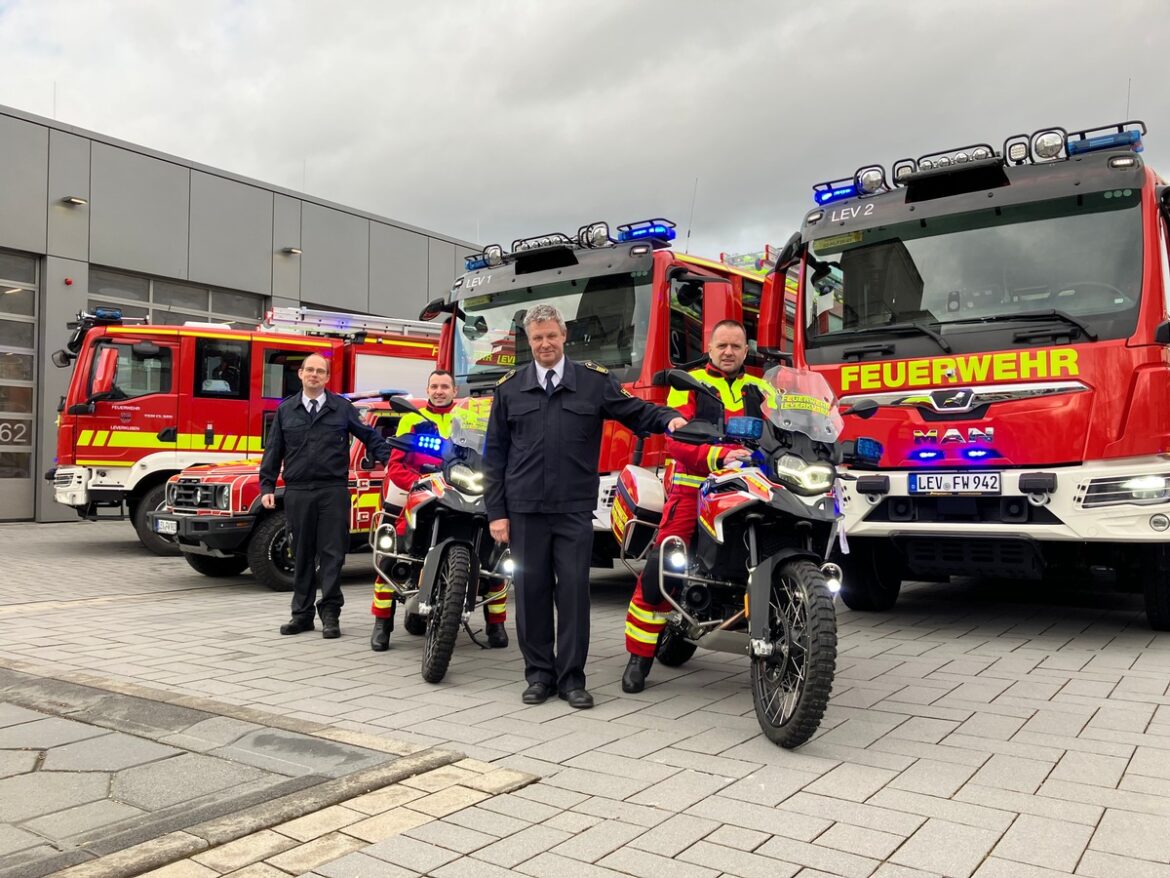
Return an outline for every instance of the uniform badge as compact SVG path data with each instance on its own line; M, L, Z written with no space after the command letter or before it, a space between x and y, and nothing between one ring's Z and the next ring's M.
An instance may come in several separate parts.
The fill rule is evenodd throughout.
M633 394L626 388L623 385L620 389L621 394L626 397L633 398Z
M510 370L499 379L496 386L500 386L516 374L516 369Z
M587 368L602 374L608 374L609 370L605 367L590 361L584 361L582 365L583 365Z

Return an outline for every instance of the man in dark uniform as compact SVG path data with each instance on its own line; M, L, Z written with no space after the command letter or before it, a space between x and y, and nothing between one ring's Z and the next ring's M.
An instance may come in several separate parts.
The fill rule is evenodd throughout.
M544 303L528 309L523 325L535 361L505 376L497 386L488 427L484 454L485 498L491 533L498 542L509 542L516 567L517 638L524 658L527 687L521 699L527 704L540 704L556 692L574 708L592 708L593 699L584 686L589 634L589 562L592 552L592 514L598 503L600 443L604 419L615 419L637 433L662 433L686 423L676 411L632 397L605 368L592 363L574 363L565 358L566 325L558 309Z
M362 423L349 400L325 391L330 371L329 361L320 354L307 355L298 373L303 389L280 403L268 432L260 470L262 504L265 509L276 508L275 485L283 463L284 505L294 549L295 565L291 620L280 627L281 634L288 635L314 630L315 570L320 569L321 597L317 605L324 638L340 637L339 616L344 599L340 586L340 573L349 545L350 508L349 473L349 436L364 443L369 455L385 464L390 458L390 448L378 431Z

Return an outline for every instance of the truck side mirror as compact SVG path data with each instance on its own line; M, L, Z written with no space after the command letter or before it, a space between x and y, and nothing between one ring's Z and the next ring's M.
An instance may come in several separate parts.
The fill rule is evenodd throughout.
M64 349L59 349L52 354L50 358L52 363L59 368L64 368L70 366L76 355Z
M1170 344L1170 320L1163 321L1156 326L1155 337L1155 343L1166 345Z
M112 395L118 362L118 350L113 347L104 347L99 352L90 399L106 398Z
M433 300L426 305L420 313L419 319L425 321L429 321L450 310L450 308L444 297L440 297Z

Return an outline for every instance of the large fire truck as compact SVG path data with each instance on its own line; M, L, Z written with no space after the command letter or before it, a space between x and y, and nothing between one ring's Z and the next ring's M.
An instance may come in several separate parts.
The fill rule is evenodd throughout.
M1167 231L1170 201L1166 184L1143 162L1140 121L1078 131L1050 128L1008 138L999 151L986 142L897 161L889 168L866 165L850 177L814 186L815 206L780 258L780 275L793 282L789 307L796 360L826 374L854 416L846 419L853 436L863 433L883 444L879 464L853 471L842 496L849 546L842 597L852 608L878 610L894 605L903 579L938 579L956 575L987 575L1032 580L1063 571L1114 576L1120 586L1144 592L1149 622L1155 629L1170 629L1170 339Z
M582 226L574 236L557 233L515 240L508 251L496 244L467 259L467 272L456 280L449 296L431 302L420 316L426 321L447 313L439 344L438 365L453 372L462 394L489 394L503 375L532 361L522 324L527 308L538 301L558 306L567 321L566 356L577 361L590 360L607 368L632 395L663 404L668 391L653 379L663 369L692 367L702 362L711 328L722 319L744 320L753 343L766 347L779 342L778 301L771 301L759 274L671 250L676 227L666 219L653 219L611 228L603 221ZM651 469L664 461L661 437L640 440L615 421L605 423L600 460L601 485L594 517L594 566L611 566L616 547L610 533L610 515L618 472L636 457Z
M59 405L57 466L45 476L55 484L55 499L89 520L130 518L143 545L157 554L179 554L173 538L150 530L147 513L164 506L166 480L188 466L259 458L268 426L281 399L299 390L298 368L307 355L320 352L333 363L328 389L337 392L389 387L421 391L437 354L438 324L299 308L273 308L260 331L244 331L217 324L145 325L124 319L118 310L101 308L79 316L68 345L52 357L59 367L75 363L68 392Z

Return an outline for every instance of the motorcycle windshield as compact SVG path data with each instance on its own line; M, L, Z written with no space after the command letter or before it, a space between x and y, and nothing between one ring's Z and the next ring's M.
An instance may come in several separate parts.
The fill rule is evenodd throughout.
M782 430L802 433L814 440L827 443L835 442L843 431L843 420L839 412L838 401L825 378L817 372L784 365L780 365L766 372L764 379L773 389L774 395L763 403L763 414L773 425Z
M455 445L471 450L478 455L482 455L485 442L489 415L492 401L491 397L473 397L458 401L452 409L450 441Z

